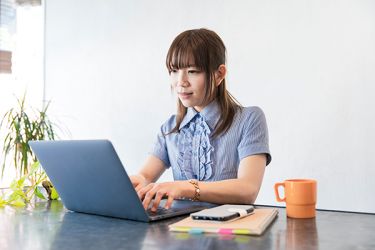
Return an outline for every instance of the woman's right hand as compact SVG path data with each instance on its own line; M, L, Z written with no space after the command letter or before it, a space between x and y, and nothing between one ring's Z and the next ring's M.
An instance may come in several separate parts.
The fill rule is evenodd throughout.
M139 190L144 187L148 185L149 184L145 178L141 175L133 175L129 177L137 193L138 193Z
M152 182L156 182L165 170L166 168L164 165L163 161L158 158L154 156L150 155L146 160L145 164L144 165L138 174L130 176L130 179L134 188L138 195L141 200L144 198L138 193L141 189L145 187Z

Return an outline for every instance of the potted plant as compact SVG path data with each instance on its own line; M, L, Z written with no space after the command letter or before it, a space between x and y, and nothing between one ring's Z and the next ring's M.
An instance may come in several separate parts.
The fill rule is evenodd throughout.
M5 168L12 165L16 174L16 180L12 182L10 187L13 192L10 196L10 204L15 200L28 202L34 194L42 198L43 195L38 191L38 186L48 178L40 166L28 143L30 140L43 140L47 139L52 140L56 139L55 125L49 118L46 113L49 106L49 102L40 112L32 108L32 114L26 109L25 105L26 93L21 99L17 99L18 104L16 108L12 108L5 113L0 123L0 132L4 134L1 164L1 180L3 177ZM22 194L21 191L25 189L27 185L26 191ZM19 196L12 197L15 192ZM1 206L1 197L0 204Z

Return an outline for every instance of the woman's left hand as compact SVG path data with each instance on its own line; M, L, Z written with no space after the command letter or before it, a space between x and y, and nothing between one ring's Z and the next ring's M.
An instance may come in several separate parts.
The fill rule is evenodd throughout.
M148 208L153 199L153 203L150 211L156 211L162 198L164 197L168 197L165 207L166 209L170 208L172 204L174 199L177 199L183 197L189 197L189 191L191 192L192 185L187 182L189 181L176 181L172 182L156 183L151 183L146 186L142 188L138 191L138 195L142 201L143 198L143 205L145 209L149 209Z

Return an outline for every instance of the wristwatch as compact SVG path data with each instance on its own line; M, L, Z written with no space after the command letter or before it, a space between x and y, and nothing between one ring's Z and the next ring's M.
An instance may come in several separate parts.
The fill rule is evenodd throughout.
M192 201L199 201L200 195L200 189L198 183L198 181L194 179L190 179L189 182L190 183L194 186L195 190L194 197L193 196Z

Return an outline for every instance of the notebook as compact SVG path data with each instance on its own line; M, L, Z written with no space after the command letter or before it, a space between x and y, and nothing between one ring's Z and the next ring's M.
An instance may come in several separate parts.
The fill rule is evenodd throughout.
M205 233L233 234L252 235L261 235L276 217L279 211L275 208L258 208L260 209L255 209L253 214L243 218L230 222L214 222L210 221L194 220L190 217L184 219L176 223L170 225L169 228L170 231L179 232L186 232L194 234Z
M156 213L144 209L140 200L111 142L107 140L64 140L59 141L36 141L28 142L58 192L65 207L72 211L134 220L148 222L172 217L199 211L205 208L215 206L214 204L184 200L178 200L174 201L170 209L163 209L161 206ZM165 200L162 200L161 205L164 205Z

